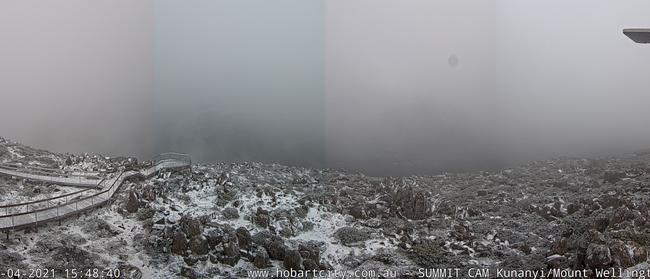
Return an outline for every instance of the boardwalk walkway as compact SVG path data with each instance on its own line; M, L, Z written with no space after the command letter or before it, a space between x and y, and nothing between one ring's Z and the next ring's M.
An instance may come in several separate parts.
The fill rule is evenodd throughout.
M135 176L150 177L159 171L191 167L191 159L186 154L168 153L159 155L154 161L154 165L149 168L137 171L125 171L113 174L112 176L99 179L95 187L82 190L68 194L38 201L0 206L0 231L6 231L35 226L48 222L62 219L99 206L111 200L122 184L127 179ZM57 176L43 177L38 176L37 180L55 183L62 177ZM16 175L19 177L29 178L29 175L22 176ZM6 173L0 169L0 173Z

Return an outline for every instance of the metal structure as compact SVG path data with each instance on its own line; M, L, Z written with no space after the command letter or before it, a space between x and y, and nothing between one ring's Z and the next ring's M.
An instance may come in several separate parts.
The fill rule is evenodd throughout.
M125 180L135 176L149 177L160 171L183 168L191 168L191 159L187 154L171 153L167 153L157 156L154 160L154 164L149 168L137 171L136 170L122 171L109 177L102 179L99 183L102 189L86 189L63 195L46 199L22 203L0 206L0 231L8 231L35 226L49 222L63 219L100 206L110 201ZM57 176L52 176L50 182L55 183Z
M634 42L639 43L647 44L650 43L650 28L631 28L627 29L624 29L623 32L626 36L633 40Z
M46 182L69 186L87 188L97 188L102 181L103 172L82 172L48 168L33 166L28 166L17 164L0 164L0 174L28 179L30 180Z

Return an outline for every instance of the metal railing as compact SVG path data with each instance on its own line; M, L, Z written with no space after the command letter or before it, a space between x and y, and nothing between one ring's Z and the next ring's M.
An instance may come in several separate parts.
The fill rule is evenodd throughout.
M158 155L153 158L153 161L157 164L161 162L168 161L172 160L187 163L185 164L191 165L192 161L191 162L191 158L188 154L169 152L167 153L163 153Z
M0 169L12 170L30 174L51 176L56 177L82 177L92 179L99 179L101 175L105 173L101 171L89 171L71 170L52 168L43 167L39 166L25 165L13 163L5 163L0 165Z
M154 165L148 169L140 171L122 171L117 177L104 179L103 178L102 183L110 183L110 186L98 192L87 189L55 197L42 200L10 205L0 206L0 226L0 230L16 229L22 227L36 225L42 222L61 219L73 214L96 207L109 201L122 184L124 180L134 175L138 175L150 176L162 169L184 167L191 167L191 160L188 155L176 153L167 153L157 156L154 160Z
M102 172L86 172L66 170L55 169L31 166L27 166L12 164L0 164L0 174L28 179L38 181L42 181L84 187L96 187L102 176Z

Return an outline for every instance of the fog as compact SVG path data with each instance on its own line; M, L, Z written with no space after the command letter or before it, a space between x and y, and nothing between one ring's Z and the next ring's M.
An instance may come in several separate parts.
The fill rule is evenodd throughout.
M345 168L377 175L434 174L441 172L502 168L522 162L560 156L596 156L625 153L650 147L647 75L650 71L650 47L633 43L621 33L623 27L650 27L649 1L563 1L497 0L493 1L357 0L307 1L303 0L79 1L6 1L0 2L0 136L60 152L98 152L109 155L133 154L145 158L162 151L188 152L199 162L261 161L303 166Z

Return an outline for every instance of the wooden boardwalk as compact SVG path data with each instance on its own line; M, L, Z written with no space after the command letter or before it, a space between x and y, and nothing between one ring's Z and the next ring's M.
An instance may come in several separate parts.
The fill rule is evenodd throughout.
M188 155L172 153L163 154L157 159L152 167L137 171L124 171L102 179L96 183L96 187L86 189L60 196L42 200L23 203L0 206L0 231L7 231L30 227L65 218L99 206L111 200L122 184L126 179L136 176L149 177L162 170L167 170L191 167L191 161ZM54 176L49 180L45 177L39 177L40 181L44 181L53 183L57 183L61 177Z

